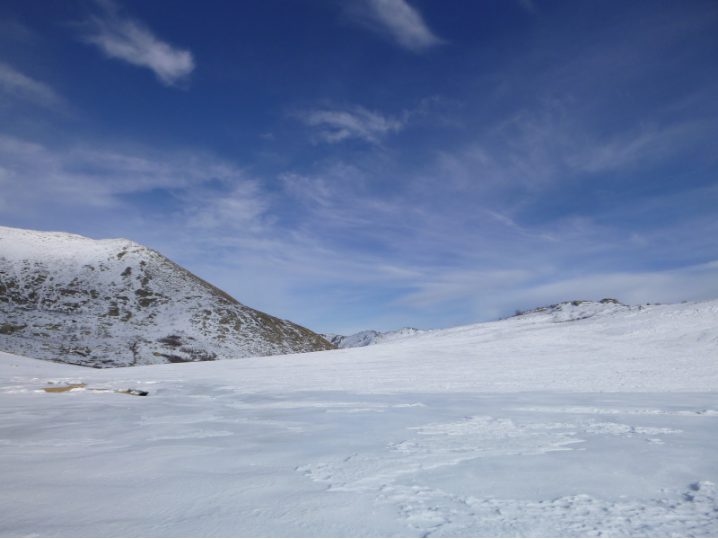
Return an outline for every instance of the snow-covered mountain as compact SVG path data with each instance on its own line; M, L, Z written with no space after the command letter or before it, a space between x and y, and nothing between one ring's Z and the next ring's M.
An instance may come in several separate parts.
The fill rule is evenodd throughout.
M0 227L0 350L51 360L96 367L108 367L209 360L324 350L334 348L325 339L303 327L250 308L151 249L125 239L95 240L67 233L41 232Z
M581 320L598 316L607 316L615 313L643 309L645 306L636 306L626 305L615 299L605 298L599 301L581 300L568 301L518 312L510 318L517 318L537 322L567 322ZM372 330L361 331L347 336L329 333L320 335L340 349L361 347L392 342L423 335L434 334L440 334L441 330L421 330L409 327L405 327L398 330L383 332Z
M363 331L346 336L335 334L322 334L323 337L338 348L351 348L362 347L381 343L390 342L424 333L425 331L410 327L406 327L398 330L383 332L372 330Z
M636 305L626 305L615 299L611 298L604 298L599 301L581 300L566 301L556 304L540 307L525 311L518 311L510 318L520 318L525 320L529 320L545 322L569 322L591 318L611 315L616 313L637 310L642 310L646 306Z

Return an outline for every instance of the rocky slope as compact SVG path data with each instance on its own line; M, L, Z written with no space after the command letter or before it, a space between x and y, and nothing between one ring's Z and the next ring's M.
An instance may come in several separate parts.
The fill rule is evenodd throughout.
M233 358L325 350L335 347L318 335L294 323L279 319L248 307L153 250L124 239L94 240L72 234L41 232L0 227L0 350L38 358L96 367L111 367Z
M397 330L384 332L373 330L362 331L348 336L333 334L322 334L323 337L338 348L352 348L368 346L381 343L389 342L421 334L425 331L407 327Z
M641 310L645 307L641 305L627 305L613 298L604 298L599 301L587 300L572 300L540 307L525 311L518 311L510 318L517 318L545 322L570 322L594 317L609 316L616 313Z

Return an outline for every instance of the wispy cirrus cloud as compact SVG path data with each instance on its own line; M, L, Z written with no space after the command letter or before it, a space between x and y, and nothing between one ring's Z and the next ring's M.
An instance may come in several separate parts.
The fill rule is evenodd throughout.
M401 47L412 52L419 53L445 42L431 30L417 9L413 7L405 0L365 0L360 8L354 8L351 14L354 21L372 30L389 37Z
M46 209L67 207L103 208L120 206L121 197L153 192L159 190L184 190L211 183L221 185L248 182L242 170L234 165L199 152L159 152L145 148L130 150L105 147L89 142L68 147L54 147L35 141L0 133L0 183L1 199L14 200L14 208L9 208L8 213L36 210L40 213ZM44 193L41 198L36 193Z
M573 299L597 300L607 297L616 297L628 304L640 304L660 301L671 303L715 297L718 293L718 260L705 263L660 270L628 272L595 272L587 271L580 276L556 275L556 269L548 266L529 269L523 268L510 268L490 271L470 270L442 273L431 273L422 279L413 280L414 290L397 300L398 304L417 309L433 308L460 303L472 302L475 315L485 319L493 319L511 314L515 308L526 309Z
M0 95L7 98L18 99L36 104L44 107L51 108L58 107L64 103L62 97L51 87L47 84L32 78L7 64L0 63Z
M142 23L121 14L117 5L110 0L104 0L99 2L101 14L93 16L87 21L88 30L84 36L85 41L98 47L107 57L122 60L136 66L147 68L154 72L159 81L168 86L172 86L187 78L195 68L194 58L190 51L178 48L156 37L151 30Z
M147 148L109 148L92 141L69 148L54 147L8 135L0 138L0 215L11 225L71 230L92 235L125 235L156 248L255 307L284 316L319 330L352 331L365 327L413 325L448 325L501 316L521 308L568 299L615 296L625 301L671 301L700 298L716 293L716 263L696 266L681 259L673 269L628 271L613 263L626 253L661 254L667 242L681 243L694 254L711 241L691 238L698 229L715 238L715 223L692 223L653 232L641 230L643 244L637 246L623 228L610 227L583 217L529 226L507 213L494 194L462 192L462 197L441 198L444 182L440 175L421 198L406 189L381 197L373 196L371 181L386 182L364 163L334 163L310 174L281 173L279 188L270 189L233 162L197 151L160 152ZM662 215L673 200L663 200L649 211ZM341 320L346 309L357 310L355 322ZM433 318L435 311L447 311L440 323ZM715 198L716 191L700 193L700 199ZM648 210L632 206L631 212Z
M428 82L404 94L405 83L382 79L382 91L357 102L357 93L342 91L357 79L343 80L324 95L294 93L270 105L286 112L310 135L285 147L281 128L248 121L247 139L263 132L261 148L273 148L269 157L255 158L250 148L243 148L246 169L233 162L224 143L206 152L181 146L167 151L172 139L151 138L166 150L143 147L144 124L135 125L135 142L118 143L116 134L103 144L103 130L73 133L74 142L25 124L2 126L14 135L0 137L0 216L8 225L69 230L94 236L124 235L156 248L249 304L319 330L349 332L368 328L387 329L409 324L421 327L444 326L507 315L515 310L568 299L615 297L628 302L693 300L718 294L717 238L715 168L714 75L686 79L680 96L659 83L672 73L676 88L689 71L672 67L699 49L673 55L665 42L682 42L700 30L693 18L715 22L715 15L698 8L683 29L665 12L665 27L646 33L628 31L634 26L606 27L584 36L564 19L540 21L546 35L521 40L505 58L499 41L481 70L453 71L452 85L431 86L444 72L424 56L414 69ZM176 61L174 48L108 3L83 29L107 55L154 71L165 84L177 84L190 74L194 63ZM421 53L441 43L416 9L419 1L351 0L361 13L352 18L408 51ZM15 77L13 99L33 95L32 84L18 84ZM165 46L165 56L141 55L139 49L151 49L158 42ZM178 131L178 139L196 148L201 138ZM530 13L538 2L509 1L513 17L520 3ZM112 55L102 46L106 41L123 52ZM456 33L456 48L469 34ZM468 53L464 67L477 65ZM179 124L167 122L173 136ZM418 95L436 96L416 103ZM76 125L61 126L68 134ZM341 76L331 69L331 81Z
M384 115L378 112L369 110L359 106L344 109L336 108L313 109L300 112L294 115L306 125L315 129L316 138L321 141L332 144L351 139L358 139L370 143L378 143L389 134L398 132L404 128L407 122L406 116L401 118Z

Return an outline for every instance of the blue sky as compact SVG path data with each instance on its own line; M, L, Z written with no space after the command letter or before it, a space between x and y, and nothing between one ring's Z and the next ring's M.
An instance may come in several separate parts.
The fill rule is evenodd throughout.
M440 327L493 319L520 309L568 299L616 297L626 302L668 302L718 297L718 3L711 1L562 1L279 0L191 2L89 1L29 2L7 0L0 5L0 224L27 228L70 231L97 238L127 237L157 249L247 304L320 331L349 332L367 328Z

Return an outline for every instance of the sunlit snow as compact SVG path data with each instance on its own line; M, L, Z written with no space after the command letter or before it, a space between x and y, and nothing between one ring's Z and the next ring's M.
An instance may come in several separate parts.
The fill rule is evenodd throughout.
M375 346L314 353L210 362L96 370L0 354L0 439L3 488L0 492L0 534L58 536L116 535L283 536L712 536L718 535L718 301L636 307L593 303L563 306L502 321L430 332ZM87 385L64 393L46 393L43 388L75 383ZM129 388L149 391L146 398L101 390Z

